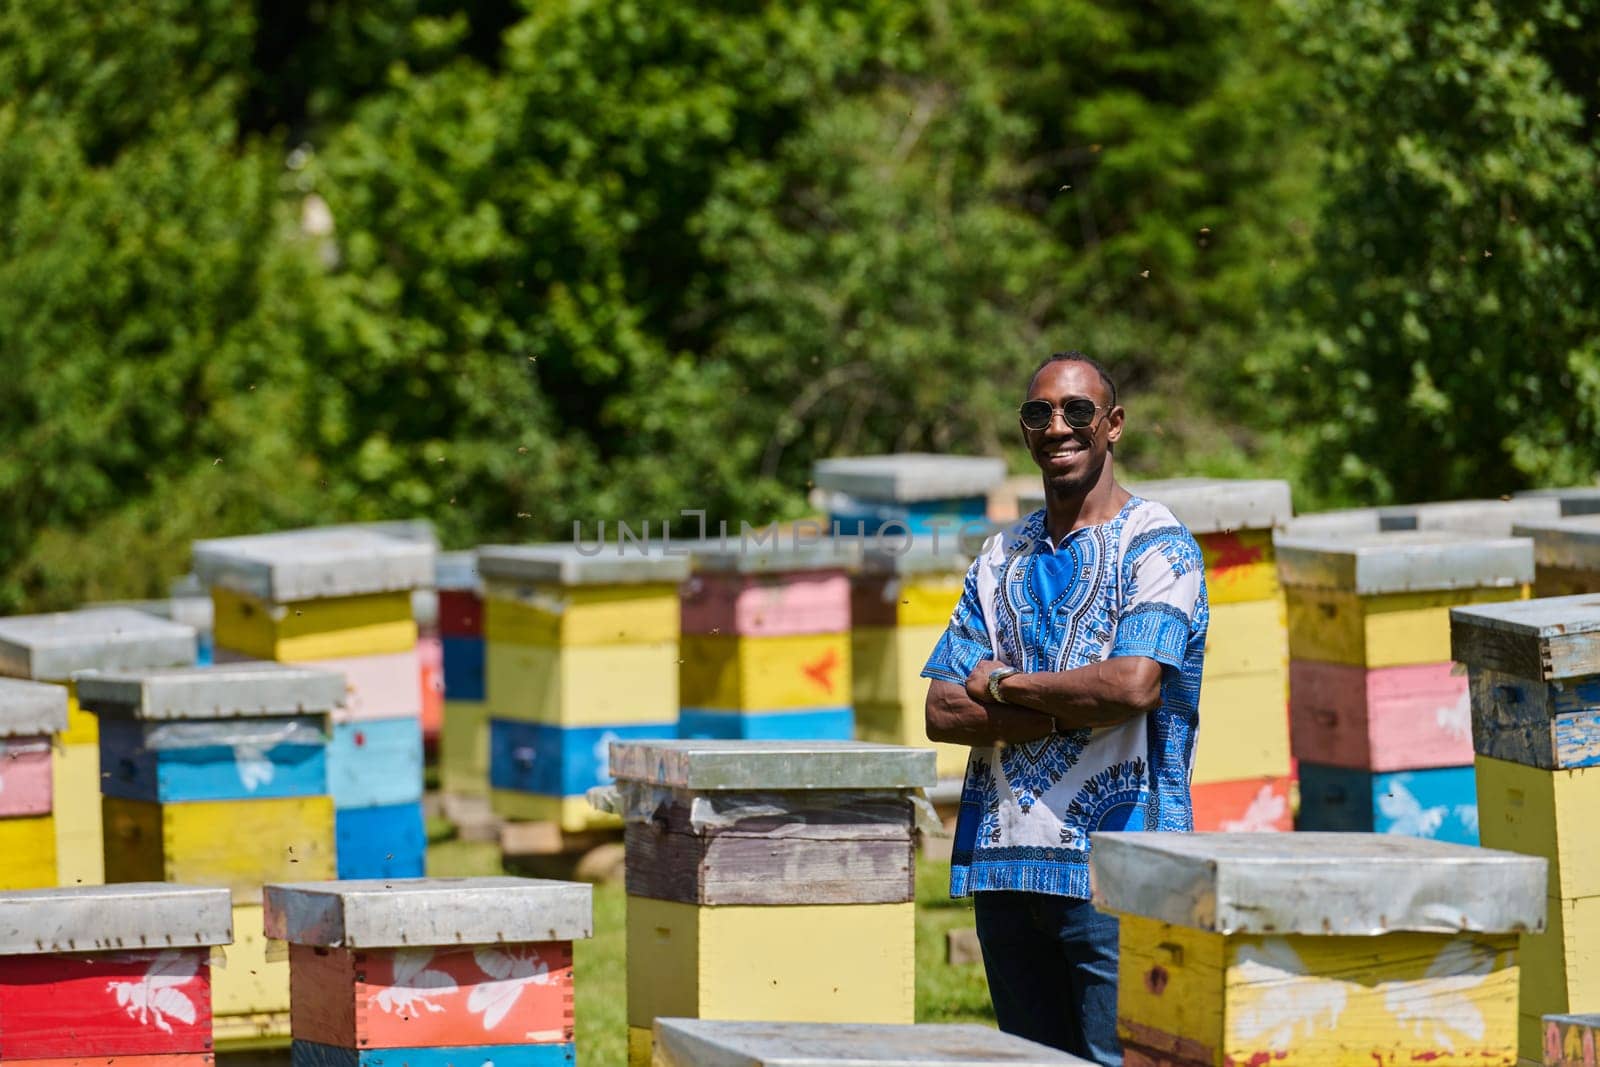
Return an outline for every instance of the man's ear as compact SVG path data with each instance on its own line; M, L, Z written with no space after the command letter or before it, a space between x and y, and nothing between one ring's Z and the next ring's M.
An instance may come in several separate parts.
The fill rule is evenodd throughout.
M1115 444L1121 437L1124 429L1125 411L1121 405L1116 405L1106 414L1107 428L1107 439L1109 444Z

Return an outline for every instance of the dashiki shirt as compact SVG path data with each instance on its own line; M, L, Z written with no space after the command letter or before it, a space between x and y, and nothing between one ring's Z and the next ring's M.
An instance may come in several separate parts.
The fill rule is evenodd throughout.
M1053 546L1043 510L989 540L969 571L958 607L921 674L962 685L980 660L993 659L1027 672L1072 670L1114 656L1145 656L1164 665L1160 707L1114 726L1061 731L1032 742L971 749L953 844L951 895L1006 889L1089 899L1089 835L1095 831L1192 830L1193 818L1189 789L1197 730L1203 649L1209 614L1201 551L1189 532L1164 505L1134 497L1107 523L1075 530Z

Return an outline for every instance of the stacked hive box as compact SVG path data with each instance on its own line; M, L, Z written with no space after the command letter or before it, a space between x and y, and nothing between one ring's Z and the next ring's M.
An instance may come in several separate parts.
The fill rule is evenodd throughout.
M1561 506L1557 498L1531 496L1517 498L1449 501L1380 507L1380 531L1385 532L1412 531L1450 531L1481 536L1509 537L1515 523L1546 521L1559 518Z
M0 854L8 858L0 870L0 889L9 890L54 886L57 881L56 844L52 799L51 738L66 729L68 718L67 690L59 686L0 678Z
M195 663L196 635L192 628L127 608L103 608L74 612L0 619L0 675L65 685L68 696L68 724L51 756L55 846L56 880L59 885L94 885L104 881L98 727L94 716L79 707L73 677L84 672L186 666Z
M607 546L590 555L570 544L484 547L478 551L478 567L484 581L485 672L490 721L490 777L492 810L503 817L551 824L567 833L616 825L615 817L590 808L585 795L590 788L610 783L606 745L617 739L669 738L677 733L680 607L678 585L688 574L688 558L652 547Z
M333 737L327 753L329 784L335 810L340 877L419 877L424 871L425 845L421 805L423 778L421 671L417 655L418 629L413 612L412 591L433 582L433 549L426 543L399 540L370 530L334 528L196 542L194 549L195 570L212 587L216 646L246 657L315 666L345 675L346 699L335 714Z
M1517 935L1544 925L1544 863L1527 857L1430 841L1350 834L1107 834L1093 836L1094 905L1119 918L1118 1028L1127 1067L1230 1067L1242 1064L1387 1064L1427 1062L1436 1067L1516 1062Z
M1600 514L1589 514L1535 523L1520 523L1514 527L1514 535L1530 538L1534 542L1535 571L1534 593L1538 597L1547 597L1600 592Z
M443 664L444 706L439 755L440 786L443 793L458 796L488 796L488 706L485 696L485 643L483 631L482 585L473 552L444 553L437 557L438 620Z
M1524 938L1520 1006L1522 1029L1521 1056L1532 1060L1540 1057L1540 1016L1553 1013L1600 1011L1600 765L1600 598L1590 594L1453 610L1453 654L1469 667L1482 841L1486 846L1509 849L1549 860L1547 931Z
M1565 1014L1545 1015L1544 1023L1543 1067L1597 1067L1600 1063L1596 1047L1600 1042L1600 1014L1573 1015Z
M938 778L959 781L965 775L968 747L928 741L926 734L925 706L928 683L920 674L951 618L961 594L965 578L977 550L949 532L936 537L874 539L867 542L851 590L851 656L858 736L865 741L935 748L937 755Z
M1199 710L1200 731L1191 781L1197 830L1289 830L1291 769L1288 729L1288 655L1283 596L1278 580L1273 536L1292 516L1290 489L1285 481L1187 478L1147 482L1129 487L1138 496L1165 504L1194 535L1203 553L1210 610Z
M1479 840L1466 679L1451 663L1449 610L1452 606L1522 599L1532 575L1532 545L1525 539L1419 531L1382 534L1284 538L1278 544L1280 573L1287 592L1291 662L1291 739L1298 762L1301 800L1299 828L1309 830L1373 830L1473 844Z
M158 671L106 673L79 679L80 701L99 716L107 880L113 882L168 881L227 885L233 894L234 961L213 979L217 1040L235 1047L287 1037L288 975L283 963L267 961L260 891L265 882L286 877L333 878L335 871L335 814L329 793L327 760L329 717L345 696L345 680L331 672L265 662Z
M417 1067L475 1064L542 1067L574 1063L572 942L592 934L591 890L588 885L509 878L474 878L284 884L266 887L267 933L290 944L289 965L292 991L293 1063L296 1067L352 1067L402 1064Z
M748 1022L689 1019L660 1019L654 1026L655 1062L660 1067L929 1067L936 1064L962 1064L968 1067L1047 1067L1089 1063L1065 1053L979 1025L936 1024L898 1025Z
M0 1056L5 1062L50 1067L90 1063L103 1067L206 1067L213 1062L213 999L210 948L230 941L228 893L223 889L146 884L71 888L0 893Z
M629 1060L633 1065L650 1063L651 1025L657 1017L834 1022L910 1023L914 1005L914 814L908 792L934 782L934 753L858 742L679 741L613 744L610 759L626 821Z
M795 540L762 545L700 541L690 547L693 571L682 590L679 736L689 738L798 739L851 739L855 726L852 699L850 568L859 556L859 541L827 540L810 546Z
M813 467L813 484L829 496L829 516L837 534L853 536L927 534L941 529L953 534L963 523L981 525L986 521L988 492L1005 478L1005 462L1000 459L909 453L819 460Z

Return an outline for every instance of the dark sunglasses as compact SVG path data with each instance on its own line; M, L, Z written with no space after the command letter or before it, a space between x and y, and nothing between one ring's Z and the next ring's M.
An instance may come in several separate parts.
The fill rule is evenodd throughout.
M1112 405L1097 405L1089 398L1077 398L1068 401L1059 408L1066 426L1075 429L1083 429L1092 425L1101 410L1109 410ZM1025 428L1037 431L1046 430L1051 424L1057 407L1047 400L1035 399L1024 402L1019 409L1019 418Z

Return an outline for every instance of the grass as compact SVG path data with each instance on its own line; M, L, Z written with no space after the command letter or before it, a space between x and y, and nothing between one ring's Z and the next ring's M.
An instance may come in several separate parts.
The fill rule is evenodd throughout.
M916 942L916 1019L920 1022L975 1022L994 1025L981 964L951 966L945 963L945 932L974 925L970 900L952 901L948 896L949 863L919 858L917 873ZM625 894L620 883L594 886L594 938L574 944L577 1042L582 1067L622 1067L626 1062ZM430 824L429 875L473 876L503 873L497 844L462 841L447 837L448 825Z

